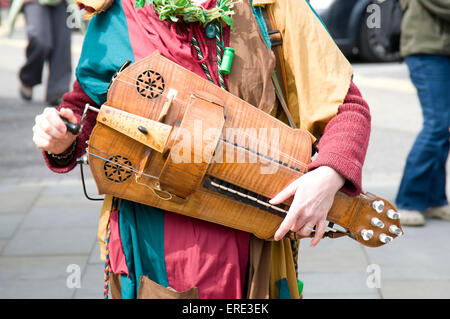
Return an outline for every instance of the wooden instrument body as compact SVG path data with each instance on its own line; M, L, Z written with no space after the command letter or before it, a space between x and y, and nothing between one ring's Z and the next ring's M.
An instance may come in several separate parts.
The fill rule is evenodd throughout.
M88 143L89 163L100 194L107 194L252 233L259 238L271 240L285 215L281 210L261 209L262 205L249 205L249 198L260 201L263 205L305 172L311 157L311 137L308 132L291 128L276 119L208 81L164 58L157 52L119 72L110 85L106 106L174 127L165 144L158 152L138 140L139 132L132 128L108 124L106 113L100 112ZM368 246L378 246L383 244L376 240L362 240L359 233L366 225L355 220L371 219L372 214L386 222L391 222L384 215L373 211L369 204L378 198L371 195L363 195L353 199L339 192L327 219L350 230L356 239ZM234 192L244 192L250 197L237 199L222 193L225 188L206 186L206 180L233 186ZM386 203L386 209L393 207L390 203ZM383 230L376 230L375 238Z

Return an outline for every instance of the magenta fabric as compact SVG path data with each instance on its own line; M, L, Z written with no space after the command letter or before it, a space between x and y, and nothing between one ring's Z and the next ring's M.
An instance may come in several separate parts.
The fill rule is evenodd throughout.
M165 258L169 286L180 292L185 291L193 287L198 287L199 297L209 299L229 299L242 298L246 279L246 268L248 260L250 234L247 233L172 213L166 212L165 217Z
M242 298L245 280L249 249L250 234L168 212L166 212L164 226L164 246L165 260L169 286L178 291L184 291L193 287L198 287L200 298ZM197 23L191 24L189 31L183 23L173 24L160 20L152 7L147 5L143 8L134 9L134 1L122 0L123 9L127 19L130 42L136 62L144 58L156 50L172 61L205 78L205 74L198 59L196 52L191 45L191 38L194 34L204 54L204 59L217 85L218 74L216 40L207 38L204 29ZM225 45L229 44L229 27L223 28ZM207 0L203 6L208 9L216 4L216 0ZM120 254L120 249L114 252Z
M120 235L119 222L119 210L113 210L110 214L110 227L111 233L108 245L109 251L110 263L111 271L115 274L125 274L128 276L129 273L124 253Z
M206 78L205 74L197 57L195 49L191 45L190 41L193 33L197 39L204 55L204 59L208 66L214 80L217 81L218 76L217 65L216 39L210 39L206 37L204 30L199 23L191 23L191 30L187 30L183 23L172 24L166 21L161 21L152 6L147 5L142 8L134 8L134 1L122 0L123 9L128 23L129 37L135 60L138 61L158 49L162 55L174 62L199 75ZM228 46L229 42L230 27L223 27L224 40L224 44ZM207 0L202 7L209 8L215 6L216 0Z

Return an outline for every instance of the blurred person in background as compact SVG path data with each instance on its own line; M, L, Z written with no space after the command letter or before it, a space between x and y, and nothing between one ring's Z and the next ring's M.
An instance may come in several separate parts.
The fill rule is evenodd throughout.
M425 224L426 217L450 220L450 209L446 195L446 163L449 151L450 125L450 0L400 0L404 15L402 23L401 44L401 52L409 69L411 79L417 90L423 114L423 127L416 139L408 156L402 179L395 203L401 213L401 224L408 226L421 226Z
M72 74L71 55L71 30L67 24L69 15L67 11L68 5L64 0L13 0L9 14L10 32L13 32L15 21L17 16L20 12L24 13L26 21L26 29L28 40L28 45L26 49L26 62L19 72L19 78L21 82L20 89L20 95L24 100L28 101L32 100L33 94L33 87L42 83L43 70L45 62L48 62L49 70L46 93L46 102L52 106L57 106L60 104L63 94L69 91Z

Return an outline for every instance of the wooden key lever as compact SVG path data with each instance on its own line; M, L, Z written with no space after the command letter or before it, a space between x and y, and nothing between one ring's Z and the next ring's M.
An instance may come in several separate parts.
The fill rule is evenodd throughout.
M102 105L102 106L97 117L97 122L101 123L135 140L161 153L163 152L165 148L173 127L169 125L143 117L106 105Z

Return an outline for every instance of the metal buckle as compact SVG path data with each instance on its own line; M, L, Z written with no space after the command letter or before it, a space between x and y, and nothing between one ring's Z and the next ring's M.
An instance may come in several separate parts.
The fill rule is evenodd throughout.
M283 44L283 40L281 32L278 30L270 30L272 31L268 31L269 37L271 42L271 46L273 47L278 46ZM280 41L272 41L272 37L270 37L274 34L278 34L277 33L279 34Z

